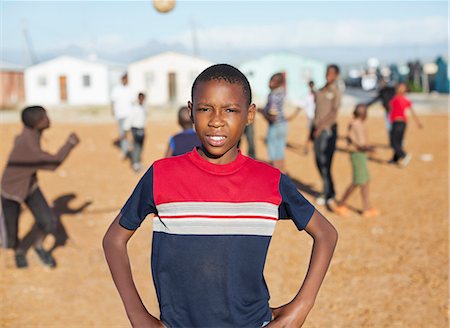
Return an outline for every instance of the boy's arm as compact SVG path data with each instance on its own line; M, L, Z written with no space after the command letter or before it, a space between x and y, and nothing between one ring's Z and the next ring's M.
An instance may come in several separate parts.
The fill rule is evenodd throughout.
M338 235L334 227L316 210L310 220L305 230L314 240L308 271L301 287L294 299L289 303L273 310L273 319L268 327L274 328L277 327L301 327L313 306L320 287L327 271L337 242Z
M128 241L134 233L134 230L127 230L119 224L120 214L113 222L106 233L103 239L103 247L106 259L108 264L115 284L123 302L128 317L133 327L165 327L160 321L148 313L139 295L133 280L128 254L127 249L127 245Z
M56 154L51 154L41 149L38 143L31 145L27 148L29 152L19 157L11 158L8 162L8 166L35 167L39 169L55 170L66 158L74 147L80 142L78 138L73 132L68 138L65 144L60 148Z
M413 118L417 125L420 130L421 128L422 130L423 126L419 119L418 118L418 117L413 109L413 108L411 105L409 108L411 112Z

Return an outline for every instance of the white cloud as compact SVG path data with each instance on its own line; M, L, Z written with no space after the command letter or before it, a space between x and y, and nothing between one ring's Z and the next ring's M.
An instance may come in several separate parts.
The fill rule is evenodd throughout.
M197 28L197 37L201 48L217 49L230 48L250 48L259 49L280 47L285 48L320 46L368 46L409 45L413 44L426 45L448 41L448 20L443 17L428 17L420 19L406 19L399 17L398 19L350 20L331 21L309 20L297 22L283 22L276 24L248 24L228 26L219 26L202 29ZM179 42L190 48L192 40L191 31L185 31L165 39L166 42Z

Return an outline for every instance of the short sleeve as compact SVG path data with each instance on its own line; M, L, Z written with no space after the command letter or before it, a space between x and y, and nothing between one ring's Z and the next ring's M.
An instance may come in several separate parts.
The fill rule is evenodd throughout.
M172 136L169 141L169 146L172 151L175 149L175 140L174 136Z
M151 166L144 175L139 182L131 195L120 212L120 217L119 224L126 229L131 230L136 230L148 214L157 212L154 201L153 188L153 166Z
M293 182L285 174L281 174L279 185L279 189L282 199L281 203L279 207L279 219L292 219L299 231L305 229L315 210L314 206L299 192Z

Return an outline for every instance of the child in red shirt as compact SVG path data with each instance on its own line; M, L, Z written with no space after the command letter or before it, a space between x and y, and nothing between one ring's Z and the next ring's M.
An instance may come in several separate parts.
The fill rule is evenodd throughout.
M411 155L406 153L403 149L403 140L407 122L406 110L409 109L419 129L423 127L412 107L412 103L405 95L407 89L405 83L400 83L397 87L396 94L390 102L390 108L389 119L392 124L391 132L391 145L394 151L393 159L388 162L394 164L400 163L404 168L408 164L412 157Z

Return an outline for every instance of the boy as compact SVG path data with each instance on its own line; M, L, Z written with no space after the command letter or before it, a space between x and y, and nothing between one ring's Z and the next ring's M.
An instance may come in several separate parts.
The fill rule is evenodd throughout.
M402 167L406 167L412 158L411 154L406 154L403 148L403 140L407 124L406 110L409 109L419 129L423 127L421 123L413 110L411 101L407 99L405 95L407 88L404 83L400 83L397 87L396 94L389 104L390 108L389 118L392 125L390 133L391 133L391 142L394 153L393 158L388 162L391 164L396 164L400 163Z
M27 238L27 244L33 244L35 250L43 264L50 267L55 267L56 263L51 254L44 249L42 244L46 234L52 232L56 227L57 221L39 187L36 174L39 169L55 170L67 157L73 148L79 143L79 139L74 133L70 134L66 142L55 155L49 154L41 149L40 142L43 131L50 127L50 121L44 108L40 106L26 107L22 112L23 131L16 138L15 143L8 160L2 179L1 199L7 234L6 247L14 249L16 265L19 269L27 267L26 252L27 246L18 240L18 233L19 217L22 203L26 204L35 218L38 230L32 237Z
M273 320L270 325L301 327L313 304L330 262L337 238L335 229L297 190L293 183L277 169L242 155L236 146L247 124L251 124L255 114L255 105L251 103L251 90L247 79L238 69L225 64L208 67L194 81L188 107L202 146L184 155L156 161L145 174L122 210L105 235L103 244L107 261L131 323L135 326L166 327L261 327ZM291 217L299 230L304 229L315 239L309 270L302 287L293 301L279 308L271 310L268 303L269 295L263 276L264 265L268 246L278 217ZM161 312L161 321L149 314L143 304L133 282L126 244L148 213L154 213L153 226L152 271Z
M347 216L349 211L346 205L346 202L352 193L358 186L361 187L361 195L363 203L363 217L374 217L379 215L379 211L376 209L371 207L369 199L369 184L370 178L367 166L367 152L373 151L375 147L367 145L367 140L366 129L364 123L367 116L367 106L363 104L358 104L353 112L354 118L350 124L348 130L348 134L347 138L349 143L350 151L350 159L352 164L353 174L353 180L347 189L342 199L334 210L338 215Z
M271 78L269 82L270 93L268 97L267 103L263 110L260 110L266 119L269 125L266 139L270 163L276 168L283 172L285 171L285 164L284 160L288 125L284 113L284 102L285 98L284 81L284 77L282 73L276 73Z
M175 135L170 138L168 148L165 157L177 156L188 152L192 150L193 148L202 145L198 137L193 128L193 124L191 119L189 115L189 111L188 107L184 106L179 109L178 114L178 123L183 130L183 131Z
M316 103L313 132L312 131L316 164L323 181L323 193L321 197L317 198L316 203L319 205L327 205L328 208L335 196L335 192L331 169L333 156L336 148L337 132L337 117L341 99L341 93L338 87L337 81L339 76L340 71L337 65L331 64L327 66L326 75L326 85L316 92L315 99Z
M138 93L138 103L132 106L132 110L127 120L125 130L131 131L133 142L133 147L131 151L131 155L132 167L135 172L139 172L142 167L141 160L141 156L145 135L146 111L144 105L145 97L145 93Z
M121 158L126 159L129 154L129 148L128 141L126 137L126 122L132 110L132 107L135 101L135 93L131 89L128 82L128 75L124 74L121 79L121 84L114 87L111 97L112 101L111 106L112 113L115 118L117 122L119 135L119 144L121 151Z

